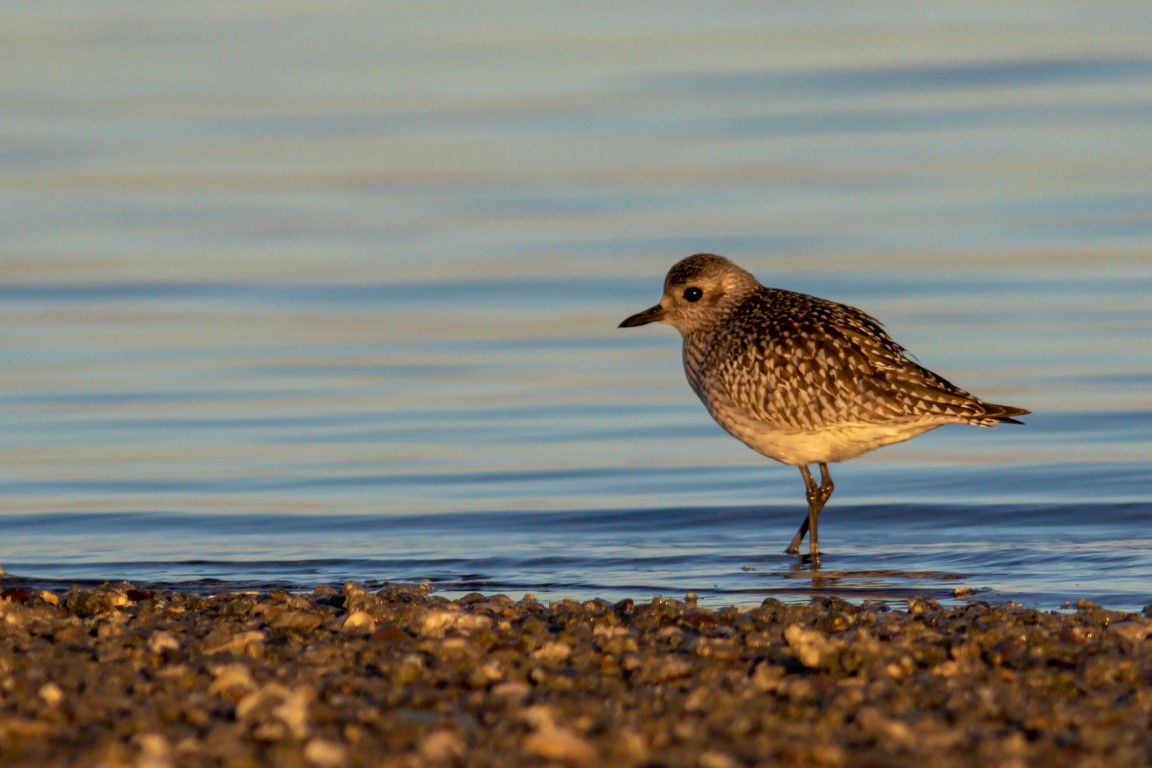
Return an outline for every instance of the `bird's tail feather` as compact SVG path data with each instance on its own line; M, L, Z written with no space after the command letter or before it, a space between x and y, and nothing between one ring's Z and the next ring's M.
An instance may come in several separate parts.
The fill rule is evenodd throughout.
M983 426L991 426L998 423L1023 424L1023 422L1011 417L1031 414L1030 410L1011 406L988 403L982 403L984 411L971 422Z

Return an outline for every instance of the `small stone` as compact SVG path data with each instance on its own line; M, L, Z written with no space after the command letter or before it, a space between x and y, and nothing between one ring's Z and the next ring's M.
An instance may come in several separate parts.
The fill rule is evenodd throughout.
M838 650L838 645L821 632L793 624L787 627L784 633L784 637L789 646L793 648L801 664L811 669L819 669L827 666Z
M1138 642L1143 640L1152 633L1152 623L1146 619L1133 618L1135 619L1108 625L1107 632L1110 634L1115 634L1131 642Z
M214 695L225 694L235 691L242 693L254 691L257 685L248 667L238 663L214 667L210 670L215 677L213 681L208 687L207 692Z
M271 622L270 626L277 629L287 629L307 632L316 629L322 622L321 617L313 613L297 611L287 611L274 618Z
M6 741L11 738L30 739L48 739L57 731L58 726L39 720L30 718L10 716L0 719L0 740Z
M376 631L376 624L372 616L366 612L359 610L355 610L346 617L341 625L341 631L348 633L355 633L370 634Z
M238 720L251 722L255 725L254 734L258 739L267 741L278 740L287 735L303 740L309 733L309 707L313 691L307 687L292 689L278 683L269 683L261 688L242 697L236 705L236 716Z
M393 624L389 624L376 630L372 633L371 640L388 644L406 642L412 639L401 629Z
M341 744L335 741L325 739L315 738L307 742L304 749L304 758L308 764L317 768L341 768L347 761L347 749Z
M64 692L56 683L50 682L41 686L38 692L38 696L50 707L55 707L63 701L64 697Z
M548 663L557 664L567 660L571 656L572 650L571 646L564 642L557 641L547 643L531 653L529 657L534 660Z
M141 750L134 764L134 768L171 768L174 764L171 748L168 741L163 735L156 733L144 733L133 738Z
M72 613L81 616L92 616L110 611L116 606L108 592L73 588L64 596L64 607Z
M368 598L366 590L360 585L353 582L346 582L343 587L342 596L342 604L344 609L351 612L355 612L368 602Z
M524 751L540 759L582 764L598 761L599 754L595 747L585 738L566 728L556 727L537 731L529 735L524 742Z
M681 617L680 621L685 624L700 630L714 628L719 624L719 621L713 612L697 610L686 613Z
M483 629L491 628L492 622L490 617L457 611L443 610L430 610L422 618L418 629L421 636L442 637L448 629L455 629L467 634Z
M726 753L718 751L706 751L701 753L696 764L701 768L736 768L737 763L731 756Z
M527 683L516 681L509 681L494 685L490 691L490 695L497 699L508 701L523 701L531 692L531 686Z
M24 589L19 587L10 589L0 589L0 604L5 603L12 603L22 605L28 601L31 597L31 593Z
M451 730L437 730L424 737L419 744L418 751L423 758L436 763L447 763L464 755L466 745L460 734Z
M155 632L149 639L148 644L148 650L154 654L161 654L167 651L178 651L180 648L180 643L171 633L164 631Z
M693 673L693 665L686 660L677 656L669 656L665 655L643 659L635 675L637 681L645 683L658 683L688 677Z
M907 599L908 612L913 615L918 615L941 609L939 603L932 599L918 596L914 596Z
M649 745L643 736L635 730L619 730L615 736L612 751L622 759L622 763L628 765L639 765L647 761L650 755Z
M205 640L203 654L210 655L229 652L238 655L249 653L256 647L260 646L266 639L265 633L260 631L250 631L233 634L222 629L209 635Z
M750 682L755 689L764 692L774 692L780 689L786 674L784 668L762 661L756 665L752 672Z
M635 602L630 598L626 598L617 602L612 605L612 610L618 614L631 614L635 608Z
M698 656L726 661L735 661L741 658L743 654L743 646L729 638L719 638L699 637L693 644L693 653Z

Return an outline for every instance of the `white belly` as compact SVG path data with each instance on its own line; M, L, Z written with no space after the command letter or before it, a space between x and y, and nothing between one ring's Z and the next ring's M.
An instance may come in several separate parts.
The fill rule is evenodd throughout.
M764 424L722 424L726 430L756 451L779 462L797 466L825 462L837 462L851 459L876 448L910 439L935 428L941 424L844 424L815 431L789 432L766 429Z

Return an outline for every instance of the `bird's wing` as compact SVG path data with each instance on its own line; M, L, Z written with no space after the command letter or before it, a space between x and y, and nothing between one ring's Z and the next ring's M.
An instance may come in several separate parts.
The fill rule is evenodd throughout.
M722 388L730 401L754 418L782 429L815 430L843 424L969 421L981 417L983 404L977 398L909 359L903 347L893 340L873 317L852 307L792 292L769 291L752 298L763 305L737 313L726 332L715 336L707 367L710 373L706 386Z

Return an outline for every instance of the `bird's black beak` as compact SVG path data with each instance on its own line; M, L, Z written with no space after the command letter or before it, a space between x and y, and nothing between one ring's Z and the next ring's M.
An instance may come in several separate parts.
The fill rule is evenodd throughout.
M663 320L665 313L664 308L658 304L643 311L627 318L619 324L619 328L635 327Z

